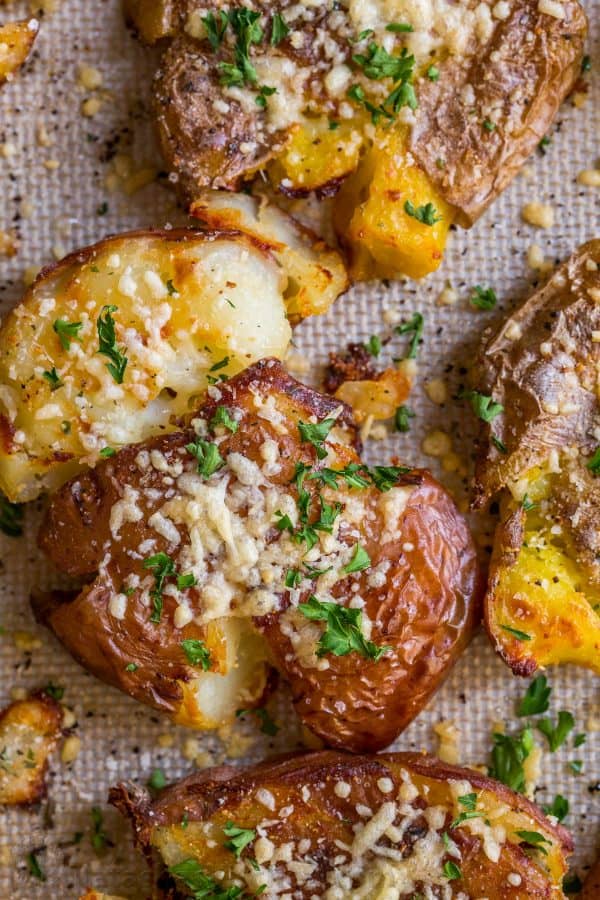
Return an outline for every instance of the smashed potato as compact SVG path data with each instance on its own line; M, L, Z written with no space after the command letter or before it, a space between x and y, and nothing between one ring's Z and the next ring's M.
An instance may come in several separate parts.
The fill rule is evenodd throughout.
M32 19L20 21L0 26L0 86L13 78L16 73L29 56L39 28L38 20Z
M45 779L48 763L48 758L55 748L60 737L63 715L61 707L55 700L43 693L38 693L24 700L15 701L0 713L0 804L32 804L43 798L46 792Z
M508 183L547 132L559 106L579 76L587 22L577 0L563 0L557 16L534 0L517 0L501 10L493 0L477 4L444 0L422 9L417 3L401 8L385 0L306 3L285 0L276 7L261 0L249 8L240 3L212 11L197 0L125 0L128 19L146 43L162 42L163 54L154 81L154 110L163 154L185 202L197 199L206 189L238 190L258 174L285 196L333 196L334 218L340 238L348 249L354 278L392 277L400 272L419 279L439 266L450 224L471 225Z
M597 369L600 358L600 240L585 243L502 327L485 345L480 366L479 390L494 403L489 424L485 425L475 482L475 503L479 507L496 495L501 499L501 520L496 533L485 607L486 626L499 653L517 674L529 675L539 666L571 661L600 673L600 493L597 424L599 412Z
M278 210L264 216L249 198L239 204L239 217L221 217L225 224L217 227L217 212L201 209L209 228L130 233L111 238L66 257L63 261L42 271L19 305L6 316L0 327L0 488L12 502L23 502L59 485L86 464L124 445L173 428L177 419L191 413L206 388L264 356L284 357L291 337L290 321L326 310L347 284L340 257Z
M162 868L160 884L184 897L203 888L213 896L224 896L227 889L239 897L257 896L336 900L386 900L403 897L484 897L490 900L556 900L563 897L561 884L573 843L567 830L546 818L539 808L502 784L472 770L449 765L433 757L410 753L352 756L330 751L280 758L245 769L222 767L201 771L169 787L153 800L146 791L133 784L121 784L111 790L110 801L131 821L136 842L148 860L158 857Z
M274 666L290 684L294 703L303 723L327 743L358 750L386 747L423 707L466 644L476 620L479 582L475 549L467 527L449 496L427 471L398 466L364 466L354 448L355 430L348 407L293 380L276 360L264 360L217 387L195 416L193 427L129 447L72 480L53 497L38 541L60 572L86 581L79 594L36 597L33 610L83 665L99 677L189 726L204 729L233 721L237 710L259 705L272 687Z

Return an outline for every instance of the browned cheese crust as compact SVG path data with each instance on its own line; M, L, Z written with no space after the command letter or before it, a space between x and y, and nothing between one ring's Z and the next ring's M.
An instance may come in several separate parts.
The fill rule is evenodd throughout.
M136 842L150 863L167 869L184 859L194 859L207 875L246 886L250 897L261 883L268 885L264 895L272 899L289 890L295 898L409 898L429 889L435 897L487 898L491 900L547 900L564 897L559 885L574 843L564 827L552 824L535 805L498 782L472 770L448 765L433 757L412 753L393 753L369 757L329 751L282 757L247 768L220 767L196 773L164 790L156 800L134 784L120 784L111 791L110 800L132 823ZM255 832L239 863L225 846L223 827L228 822ZM519 831L537 832L546 842L547 856L531 851ZM479 814L455 823L463 808L459 799L469 793ZM166 897L181 896L166 875L159 879ZM443 866L456 865L461 877L447 879ZM247 863L253 857L261 864L256 872Z
M311 578L304 574L295 590L285 585L287 567L304 570L306 546L275 525L284 508L293 515L299 492L293 482L297 462L320 470L323 465L339 468L361 462L352 445L355 433L347 407L294 381L276 360L264 360L223 384L195 416L209 423L220 406L237 417L238 427L217 437L219 452L228 464L205 484L214 487L229 477L227 503L238 497L233 528L257 528L256 519L247 519L249 506L258 509L268 496L276 513L264 520L259 567L275 573L250 591L256 572L239 566L239 583L233 584L230 614L247 622L262 647L262 663L274 663L290 684L302 720L327 743L356 750L386 747L426 703L466 644L477 616L479 580L474 546L465 523L448 495L425 470L406 470L387 493L371 485L352 489L341 479L336 490L306 476L304 488L310 496L310 522L319 516L319 504L340 505L336 535L326 535L309 558L313 567L329 570ZM156 532L156 514L181 498L182 483L192 483L200 501L206 491L186 446L196 436L188 429L130 447L64 486L52 501L40 534L40 545L61 572L89 581L76 598L56 595L34 601L35 613L89 670L139 699L181 718L182 688L200 673L188 664L180 642L185 639L212 641L208 587L223 574L235 581L230 558L215 550L200 576L200 583L186 592L187 600L175 591L164 593L160 622L150 622L152 577L143 566L144 558L163 551L177 560L189 549L192 524L175 524L180 536ZM357 654L314 656L323 624L307 620L296 608L313 594L347 607L354 597L371 625L369 640L390 649L377 661ZM319 462L314 445L301 441L297 422L320 422L338 412L337 423L325 445L330 457ZM348 575L343 572L358 543L369 554L370 566ZM176 628L175 617L183 599L200 618ZM115 615L114 597L130 585L120 618ZM223 673L217 647L210 670ZM115 509L126 510L115 531ZM134 509L122 501L136 492Z
M63 713L59 703L41 691L25 699L14 702L0 713L0 804L27 805L40 801L46 794L45 778L48 766L48 758L55 748L61 735Z

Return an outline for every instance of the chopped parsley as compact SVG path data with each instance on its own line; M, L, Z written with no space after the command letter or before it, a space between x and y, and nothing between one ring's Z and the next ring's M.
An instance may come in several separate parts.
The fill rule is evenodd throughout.
M408 359L416 359L418 350L423 331L424 321L422 314L415 312L409 320L395 327L395 334L402 335L408 334L412 335L409 348Z
M48 383L50 387L51 393L62 387L64 383L58 374L56 369L54 366L51 370L47 370L42 373L43 377Z
M236 825L230 820L226 824L223 828L223 832L230 840L224 843L224 847L234 853L235 857L239 859L243 850L256 839L256 831L252 829L246 829Z
M410 200L406 200L403 207L406 214L423 224L431 226L442 220L442 216L437 215L437 211L434 205L430 202L424 205L416 207Z
M182 591L194 586L197 584L196 576L192 573L187 573L185 574L181 574L177 576L177 586L178 590Z
M305 617L313 621L325 621L326 627L317 644L316 656L320 657L332 652L335 656L343 656L355 651L365 658L377 661L391 648L384 646L378 646L371 641L366 640L361 630L362 614L359 609L346 608L334 602L321 601L314 595L310 595L308 603L299 604L298 608Z
M97 207L96 212L98 216L101 216L105 215L108 213L109 207L108 202L104 201Z
M173 296L177 294L178 294L178 292L174 285L173 280L171 279L167 279L165 283L169 296Z
M492 443L501 454L507 454L507 449L505 445L499 438L492 434L491 439Z
M115 455L117 451L113 447L106 446L99 451L99 456L102 458L109 458Z
M106 846L108 842L108 838L104 830L102 812L100 808L94 806L91 810L92 828L90 838L93 849L97 853L103 850Z
M426 75L428 79L433 82L438 82L440 73L439 70L436 66L432 65L427 69Z
M69 434L71 431L71 424L68 420L63 420L61 424L61 429L64 434Z
M549 136L545 135L538 144L538 148L542 154L545 154L546 149L551 143L551 139Z
M550 751L554 752L563 744L575 725L575 721L573 715L569 712L561 709L558 714L558 719L555 726L550 718L543 719L537 722L536 728L547 738Z
M473 390L469 391L463 392L461 396L470 400L474 412L483 422L490 423L505 410L501 404L494 402L492 397Z
M365 348L370 355L374 357L378 357L381 352L382 346L381 339L376 335L372 335L369 339L364 345Z
M186 445L186 449L191 455L195 457L198 463L197 472L207 479L224 466L225 462L218 449L217 445L211 442L198 438L196 441Z
M20 537L23 533L23 509L22 505L12 503L2 494L0 494L0 530L6 535L12 537Z
M272 46L276 46L284 40L289 33L290 29L283 17L280 13L275 13L272 18L271 31L271 38L270 42Z
M167 781L166 777L164 773L159 767L153 770L147 783L149 788L153 790L159 790L163 789L167 785Z
M114 305L105 305L102 309L101 313L97 321L97 329L99 341L99 346L98 353L107 357L110 361L106 367L114 379L117 384L122 384L126 367L128 363L127 357L118 347L116 342L115 323L111 313L117 311L118 307Z
M153 601L153 610L150 621L156 624L160 622L162 614L163 604L163 599L162 594L165 582L167 578L172 577L176 574L173 560L165 552L160 552L148 558L143 563L143 568L154 570L155 585L150 595Z
M591 57L588 55L584 55L582 59L581 68L582 73L586 73L591 71L592 66Z
M408 407L403 404L396 409L394 417L394 427L397 432L405 433L409 431L410 429L409 419L415 417L415 413Z
M496 130L496 124L490 120L486 118L483 122L483 127L490 133Z
M131 672L135 672L140 667L135 663L131 662L130 661L125 668L126 671Z
M546 844L552 845L550 841L538 832L526 830L520 830L515 833L527 844L533 847L544 855L547 855L547 851L543 845Z
M243 889L239 887L226 888L205 873L203 869L195 859L188 858L169 868L169 873L176 878L180 879L193 894L195 900L236 900L243 896Z
M43 692L55 700L58 701L62 700L65 691L64 687L55 684L50 680L44 688Z
M263 37L263 30L260 24L261 13L245 7L238 7L230 10L228 17L229 23L236 36L236 42L234 50L234 63L219 62L218 67L221 73L220 82L226 86L240 86L257 84L258 76L256 70L250 60L250 49L252 44L259 44Z
M571 760L568 764L570 770L575 774L580 774L583 769L583 760Z
M506 625L499 626L505 631L520 641L529 641L533 639L529 634L519 630Z
M443 873L445 877L449 880L456 880L462 878L462 874L460 869L457 864L451 861L446 861L443 866Z
M212 365L209 370L211 372L215 372L227 367L230 361L230 357L227 355Z
M530 684L524 696L518 706L517 711L517 716L527 716L540 714L548 710L549 706L549 698L551 693L551 689L547 684L547 680L545 675L541 674L534 679Z
M226 407L224 406L218 406L210 422L211 430L218 426L222 426L226 428L231 432L234 433L238 430L238 424L236 420L231 417Z
M62 319L57 319L53 324L53 330L58 336L61 344L64 350L69 351L72 341L76 340L80 342L79 332L83 326L81 322L76 322L72 323Z
M543 806L543 811L548 815L550 815L556 818L558 822L562 822L568 814L569 810L569 801L563 795L557 794L551 804Z
M26 857L27 869L32 876L40 881L46 881L46 876L42 869L34 851L31 851Z
M375 487L382 492L386 492L397 485L400 476L410 471L409 467L395 466L383 466L377 465L367 470Z
M411 33L415 30L412 25L407 23L391 23L386 26L385 30L392 33Z
M267 106L267 98L271 96L277 92L277 89L274 87L266 85L261 85L255 97L255 103L264 110Z
M381 45L372 42L368 45L366 54L354 54L352 60L361 69L366 77L372 80L380 80L389 77L395 84L391 91L382 103L377 106L368 100L362 87L355 84L347 92L348 97L364 107L371 115L373 124L378 124L382 117L390 121L394 119L402 107L407 106L414 110L418 105L412 82L415 59L404 47L399 56L390 55Z
M484 287L480 285L475 285L470 300L471 305L481 310L492 310L496 305L497 301L497 297L494 290L490 287Z
M286 572L285 581L285 587L292 589L297 588L303 579L303 575L299 570L295 569L290 569Z
M203 641L198 639L188 639L181 641L181 646L186 656L189 663L194 666L200 667L205 671L210 670L211 659L210 652Z
M492 764L489 768L489 775L495 778L519 793L525 791L525 777L523 765L524 760L529 756L534 746L532 729L528 727L515 736L499 733L493 733L494 745L492 752Z
M221 44L228 26L229 20L228 13L222 9L218 14L218 19L213 12L208 13L202 20L206 31L209 42L213 50L217 50Z
M458 802L464 808L449 826L453 829L461 825L464 821L481 816L481 813L477 812L476 808L477 800L477 794L474 792L458 797Z
M368 569L371 565L371 560L368 554L360 544L356 544L355 546L353 555L349 563L344 566L342 571L347 574L356 573Z
M331 418L326 418L319 423L313 424L298 421L298 427L301 443L311 443L316 451L318 459L324 459L327 455L327 450L323 447L324 442L335 423L335 419Z
M579 733L575 735L573 743L574 747L577 748L584 744L586 740L586 733Z
M592 456L585 465L595 476L600 475L600 447L598 447Z
M253 715L259 720L261 733L271 736L275 736L280 729L270 715L266 707L259 707L257 708L236 710L236 717L241 718L247 715Z
M522 500L521 505L522 509L526 512L533 510L537 504L533 501L530 500L528 495L529 494L525 493Z

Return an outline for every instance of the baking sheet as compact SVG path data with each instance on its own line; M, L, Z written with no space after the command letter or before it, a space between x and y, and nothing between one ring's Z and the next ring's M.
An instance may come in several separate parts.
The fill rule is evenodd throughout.
M146 108L154 54L143 50L125 29L117 0L47 0L34 55L19 77L0 93L0 145L14 145L14 155L0 157L0 230L17 229L20 245L17 257L0 260L0 309L7 310L23 293L23 272L114 231L183 221L162 178L131 196L109 190L105 181L116 182L114 152L121 174L131 156L135 173L151 165L160 170ZM33 585L49 586L53 580L35 548L37 510L28 508L23 539L0 538L0 662L0 703L7 703L13 688L33 689L51 681L66 687L64 701L74 711L82 750L69 768L53 757L47 800L34 810L8 810L0 814L0 897L15 900L76 898L88 885L135 900L147 891L145 870L117 813L105 806L107 788L124 777L145 782L157 766L172 780L190 771L194 752L201 764L233 756L249 760L298 745L299 729L284 695L275 711L282 730L271 740L242 725L228 741L183 730L86 674L32 618L27 599ZM578 244L600 233L600 194L576 183L577 173L596 164L600 153L600 2L587 0L591 36L587 50L593 61L590 92L582 109L567 102L561 112L545 156L539 154L472 231L453 234L442 269L422 283L371 284L354 288L326 317L305 322L294 335L299 354L311 360L313 380L329 354L346 340L386 334L383 310L424 314L425 328L417 381L410 403L417 413L409 433L366 444L370 461L386 462L394 454L437 471L437 461L422 454L421 441L437 426L452 436L454 450L470 466L473 419L452 396L458 390L482 329L524 298L537 278L526 262L527 247L537 242L548 260L561 260ZM512 677L479 634L430 705L399 739L397 749L435 748L432 724L449 719L459 728L461 761L472 765L487 762L493 722L505 721L509 731L518 729L513 700L524 692L527 682ZM567 821L577 843L573 866L583 875L600 839L599 802L599 734L598 679L571 666L547 672L553 691L550 710L571 709L578 731L588 731L588 741L574 753L570 742L553 755L544 750L537 800L548 803L560 791L572 806ZM520 208L533 199L551 204L555 212L555 227L543 232L521 223ZM467 300L473 284L492 285L500 299L494 313L473 312ZM100 806L111 845L100 857L93 852L89 838L92 806ZM423 384L435 377L445 378L450 400L440 408L428 400ZM101 89L83 91L77 73L81 65L93 66L103 74ZM34 849L48 880L42 884L27 873L25 856ZM1 20L29 14L33 5L21 0L1 8ZM436 304L441 290L448 280L459 293L459 301L451 307ZM29 654L15 647L14 631L26 631L37 643ZM102 101L99 113L92 118L81 116L81 104L90 98ZM461 477L441 473L461 501L466 497ZM582 775L570 774L566 762L576 756L584 761ZM489 544L489 522L478 522L482 545ZM84 832L80 843L73 843L75 833Z

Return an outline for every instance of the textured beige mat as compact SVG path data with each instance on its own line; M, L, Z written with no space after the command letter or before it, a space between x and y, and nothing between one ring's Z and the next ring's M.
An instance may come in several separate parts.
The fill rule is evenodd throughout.
M24 269L115 231L180 220L168 189L154 182L132 196L107 190L106 181L128 185L126 155L135 159L134 173L156 164L146 104L152 65L150 58L124 30L117 0L57 0L54 10L44 14L34 56L19 78L0 93L0 143L6 156L0 155L0 229L18 229L20 250L14 259L0 259L0 305L6 310L21 294ZM82 750L71 767L52 761L48 800L38 809L0 814L0 899L75 898L88 885L131 898L144 897L144 870L118 817L104 805L108 786L124 777L145 781L156 766L172 778L191 770L191 750L223 758L224 746L216 737L196 736L197 748L188 745L193 734L172 728L167 721L86 675L48 634L34 625L27 601L31 586L51 582L35 548L36 510L27 510L25 537L17 541L0 536L1 704L9 700L11 688L35 688L51 681L66 687L64 700L75 712ZM600 192L576 184L577 173L596 164L600 151L600 0L585 0L591 20L592 89L582 109L565 104L545 156L539 155L473 230L454 234L441 270L422 284L369 285L353 290L326 318L306 323L296 333L297 348L317 367L346 339L385 333L382 310L421 311L426 318L418 380L411 403L417 413L410 433L367 445L370 456L384 462L394 453L436 469L436 461L423 455L420 443L427 432L438 426L452 437L454 450L469 464L472 420L453 399L437 407L424 394L424 381L444 376L450 399L461 382L461 368L470 361L478 333L497 315L469 309L469 289L476 283L492 285L500 299L499 314L523 298L536 277L526 262L526 249L535 241L548 259L561 259L581 241L600 234ZM491 724L502 720L515 731L514 700L524 692L527 682L513 678L479 635L428 708L397 741L400 748L434 748L432 724L451 719L459 729L461 760L466 763L485 763L491 745ZM551 710L571 709L579 731L588 731L588 742L574 753L571 742L554 754L543 751L537 800L547 803L560 791L572 806L567 822L576 839L575 865L582 873L600 839L600 791L600 735L589 730L599 718L598 679L572 667L548 672L553 691ZM277 717L283 727L273 744L258 742L246 748L247 759L294 745L299 734L284 699ZM520 208L530 199L551 203L557 223L546 232L521 224ZM103 807L105 831L115 846L96 857L90 844L91 809L95 805ZM100 90L84 91L77 80L80 64L96 67L104 78ZM25 855L34 848L48 880L42 884L26 873ZM16 630L26 631L39 640L31 654L18 650L11 635ZM450 308L435 304L446 279L458 290L459 302ZM9 13L28 14L31 6L22 0L5 7L0 0L0 20L8 20ZM575 756L584 761L582 775L571 774L566 763ZM99 110L93 118L81 116L81 102L92 99L87 111ZM160 747L163 735L172 736L172 747ZM84 832L79 844L72 843L76 832ZM115 174L114 150L121 154ZM452 485L460 490L460 479L453 475Z

